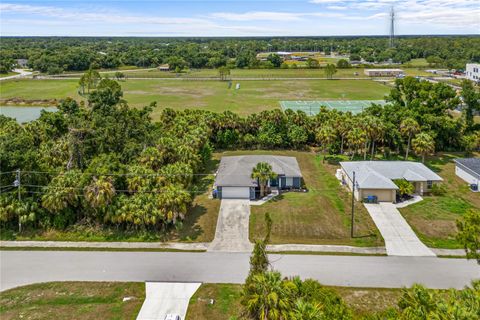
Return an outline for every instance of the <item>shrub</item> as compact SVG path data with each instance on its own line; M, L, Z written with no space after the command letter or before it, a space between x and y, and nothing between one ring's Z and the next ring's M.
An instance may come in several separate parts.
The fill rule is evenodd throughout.
M447 191L445 185L439 184L433 184L431 190L432 195L438 196L442 196L446 194Z

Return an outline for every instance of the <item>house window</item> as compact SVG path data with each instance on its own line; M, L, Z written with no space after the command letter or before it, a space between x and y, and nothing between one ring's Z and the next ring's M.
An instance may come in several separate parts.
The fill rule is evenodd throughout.
M427 189L431 189L433 185L433 181L429 180L427 182Z

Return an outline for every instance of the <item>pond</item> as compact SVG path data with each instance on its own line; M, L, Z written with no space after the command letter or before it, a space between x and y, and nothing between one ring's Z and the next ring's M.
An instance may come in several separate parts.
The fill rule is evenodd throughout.
M0 106L0 114L8 117L15 118L18 122L22 123L31 121L35 120L40 117L41 110L46 110L50 112L58 111L56 107L26 106L19 107L15 106Z

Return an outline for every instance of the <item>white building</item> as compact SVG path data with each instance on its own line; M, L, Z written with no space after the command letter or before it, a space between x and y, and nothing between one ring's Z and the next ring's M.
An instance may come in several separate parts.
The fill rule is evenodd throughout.
M477 82L480 82L480 64L476 63L472 63L470 64L466 64L466 75L467 79Z

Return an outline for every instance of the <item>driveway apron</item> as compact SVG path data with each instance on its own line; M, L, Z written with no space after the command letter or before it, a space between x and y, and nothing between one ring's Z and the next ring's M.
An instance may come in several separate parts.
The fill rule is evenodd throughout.
M397 209L394 204L385 202L377 204L363 204L366 208L383 237L385 241L387 254L395 256L435 256L435 254L424 244L420 241L414 232Z
M250 205L249 200L229 199L222 199L216 229L215 237L208 249L208 251L239 252L250 252L253 247L249 240L249 225Z

